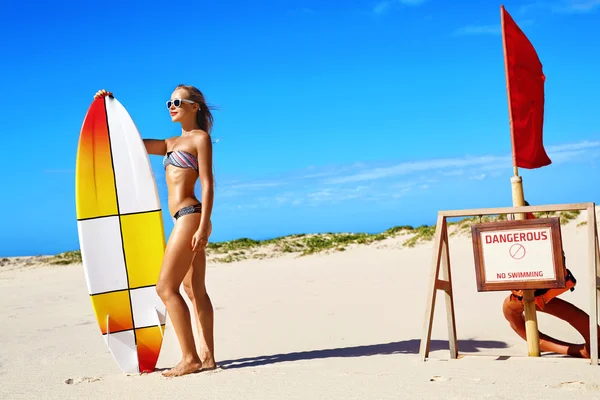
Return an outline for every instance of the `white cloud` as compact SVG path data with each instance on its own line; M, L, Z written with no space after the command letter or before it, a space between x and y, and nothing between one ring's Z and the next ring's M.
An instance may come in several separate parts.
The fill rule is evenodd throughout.
M396 199L399 198L405 197L405 195L410 191L408 190L404 190L399 192L393 193L392 192L391 197Z
M519 13L525 14L537 9L540 10L547 10L554 13L563 14L584 14L591 13L599 9L600 9L600 0L559 0L555 1L538 1L522 5L519 9Z
M572 143L557 145L546 146L547 153L558 153L568 151L580 150L584 150L592 148L600 147L600 141L585 141L577 143Z
M299 8L298 8L288 11L288 14L293 15L311 15L316 13L314 9L306 7L301 7Z
M546 147L547 152L554 164L564 163L569 161L586 159L586 157L598 157L598 153L590 152L590 150L600 149L600 141L584 141L582 142L550 146Z
M281 186L286 184L286 182L248 182L246 183L234 184L226 185L227 188L232 189L258 189L268 187L272 187Z
M292 192L284 192L284 193L275 197L275 202L280 205L283 204L293 202L295 197L296 197L294 193Z
M388 0L389 1L383 1L376 4L373 10L373 13L377 15L383 14L387 12L388 11L390 7L392 2Z
M459 28L454 31L454 36L480 35L497 35L501 34L501 29L500 24L492 24L490 25L470 25L464 26Z
M397 5L414 6L418 6L428 1L429 0L384 0L379 2L374 6L373 11L374 15L380 15L384 14L388 12L392 6Z
M447 176L455 176L463 174L465 168L476 169L483 171L491 171L510 167L512 158L511 153L501 156L493 155L447 158L402 162L385 167L366 168L358 172L324 179L323 184L343 184L351 182L365 182L411 174L418 172L429 172L434 171ZM585 141L576 143L571 143L546 147L549 156L554 163L569 161L579 158L583 152L600 147L600 141Z
M441 175L446 176L457 176L464 175L465 171L460 169L455 169L457 170L443 171L442 170Z
M412 195L420 191L432 189L441 184L461 180L470 180L479 181L511 172L512 154L495 155L469 155L425 160L405 161L386 165L379 162L363 163L351 163L334 167L329 166L321 167L314 166L307 169L292 171L279 177L275 180L231 181L216 195L227 200L229 205L238 201L244 205L257 204L260 208L287 206L315 206L327 204L336 204L346 201L390 200ZM589 161L600 158L600 141L583 141L579 142L545 146L554 165L571 162Z
M453 32L453 36L463 36L486 35L501 35L501 26L498 22L498 24L468 25L458 28ZM532 26L535 22L531 19L523 19L525 20L514 21L522 28Z
M328 188L327 188L317 191L318 192L313 192L308 194L307 197L316 201L318 201L329 198L332 196L332 189Z
M326 179L324 183L333 184L339 184L351 182L371 181L379 179L419 172L424 171L439 170L477 166L482 166L498 164L501 160L503 161L509 157L485 156L469 157L456 158L436 159L421 161L402 162L397 164L386 167L381 167L365 170L359 173L342 176Z
M600 0L568 0L563 2L562 6L558 6L558 8L556 11L560 12L573 13L588 13L594 11L600 7Z
M532 2L524 4L523 4L518 8L517 12L522 15L526 14L533 10L537 9L541 9L548 8L548 3L544 1L535 1L537 2ZM510 10L506 10L509 12L510 14Z
M247 194L250 191L254 192L286 185L287 183L283 181L249 181L245 182L233 181L222 183L218 182L215 191L215 196L221 198L235 197Z

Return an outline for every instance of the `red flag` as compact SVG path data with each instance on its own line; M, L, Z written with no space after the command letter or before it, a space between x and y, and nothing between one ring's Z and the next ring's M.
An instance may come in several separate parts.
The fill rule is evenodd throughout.
M544 90L545 77L542 70L542 65L534 48L526 36L514 21L508 12L501 6L502 31L506 74L513 157L513 166L532 169L552 164L543 146Z

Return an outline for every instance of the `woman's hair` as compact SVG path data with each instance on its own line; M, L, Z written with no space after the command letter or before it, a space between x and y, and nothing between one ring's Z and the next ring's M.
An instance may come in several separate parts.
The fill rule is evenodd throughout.
M210 134L212 129L213 123L213 117L211 111L212 107L209 107L206 102L203 94L200 90L195 87L191 85L186 85L180 84L174 90L183 89L188 92L189 100L194 101L199 104L199 108L196 115L196 122L199 128Z
M174 90L183 89L187 91L190 100L194 101L199 104L199 108L196 115L196 122L199 128L205 131L210 135L212 130L213 122L213 118L212 114L210 110L215 108L208 105L205 100L203 93L197 88L191 85L187 85L179 84ZM216 179L214 178L215 172L214 163L213 166L213 184L216 188Z

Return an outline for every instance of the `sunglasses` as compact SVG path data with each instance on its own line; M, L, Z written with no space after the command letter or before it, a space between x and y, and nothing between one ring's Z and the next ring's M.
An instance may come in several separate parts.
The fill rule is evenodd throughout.
M166 104L167 108L170 109L172 105L173 105L178 108L181 107L183 101L184 102L191 104L194 104L195 102L191 100L178 98L176 99L167 101Z

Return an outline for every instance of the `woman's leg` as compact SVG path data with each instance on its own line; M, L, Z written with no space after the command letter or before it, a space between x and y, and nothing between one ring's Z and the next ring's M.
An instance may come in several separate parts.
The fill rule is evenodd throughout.
M195 347L189 309L180 293L180 286L183 279L189 269L193 254L191 250L191 240L199 224L200 218L199 214L192 214L183 216L177 220L175 224L166 247L159 279L156 288L158 294L166 306L167 310L180 344L182 353L182 361L175 367L162 374L166 376L178 376L197 371L202 366Z
M199 348L198 353L202 362L203 369L212 369L216 367L214 355L214 312L212 303L206 289L205 281L206 273L206 254L205 249L197 252L183 281L184 290L194 306L198 331L199 341Z
M553 298L542 311L537 307L538 312L544 312L566 321L573 326L583 335L587 343L589 335L584 335L585 330L582 328L588 315L574 306L558 298ZM540 350L546 352L551 352L581 358L590 358L584 344L573 344L559 340L545 334L540 331L539 336ZM520 300L514 299L509 295L505 300L503 304L503 311L504 315L511 327L522 339L526 340L526 336L525 319L523 314L524 308ZM577 310L582 313L576 313Z
M184 279L184 288L186 293L194 306L198 331L199 341L199 348L198 352L201 360L203 369L211 369L216 366L214 356L214 312L211 300L206 290L205 282L206 270L206 252L203 250L197 253Z
M545 307L544 312L557 317L569 323L585 340L585 345L583 349L577 349L583 358L589 358L590 342L590 335L589 316L587 313L576 306L557 297L548 302ZM598 330L600 336L600 327Z
M506 319L509 323L511 327L522 339L526 340L525 320L523 314L524 309L523 305L520 301L513 299L510 294L504 301L503 306L503 313Z

